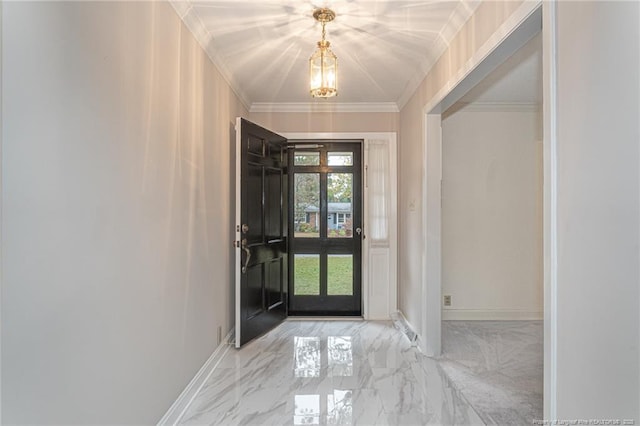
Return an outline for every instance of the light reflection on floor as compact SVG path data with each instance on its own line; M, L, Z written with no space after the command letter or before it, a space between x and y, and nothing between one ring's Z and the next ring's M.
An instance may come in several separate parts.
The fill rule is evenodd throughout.
M346 321L286 321L275 329L238 350L232 349L226 353L178 424L260 425L267 424L320 425L416 425L483 424L474 412L451 386L434 360L424 357L391 322Z
M295 377L319 377L321 366L320 337L305 337L295 336L294 343ZM353 358L351 340L351 336L327 336L327 345L328 373L330 377L345 377L353 375ZM326 405L327 419L326 424L333 425L352 425L352 391L334 389L332 393L326 395ZM294 425L320 425L321 401L325 395L295 395Z
M328 370L329 376L335 377L342 376L353 376L353 358L351 338L350 336L329 336L327 341L328 355Z
M302 337L296 336L294 339L295 344L294 348L295 370L295 377L306 378L320 376L321 363L320 354L320 338L316 337Z

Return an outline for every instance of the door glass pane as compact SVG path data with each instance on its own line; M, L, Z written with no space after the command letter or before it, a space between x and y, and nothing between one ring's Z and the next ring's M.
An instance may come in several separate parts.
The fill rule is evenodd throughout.
M328 255L327 262L327 295L353 295L353 255Z
M296 254L294 257L295 261L294 266L294 295L319 295L320 287L320 256L316 254Z
M296 151L294 155L294 166L316 166L320 165L320 152L300 152Z
M352 221L352 216L353 212L352 205L353 175L350 173L328 173L328 179L327 196L328 202L327 229L329 238L351 238L353 226Z
M294 236L297 238L319 237L320 211L320 175L317 173L296 173L294 181Z
M328 152L328 166L353 166L353 153L349 152Z

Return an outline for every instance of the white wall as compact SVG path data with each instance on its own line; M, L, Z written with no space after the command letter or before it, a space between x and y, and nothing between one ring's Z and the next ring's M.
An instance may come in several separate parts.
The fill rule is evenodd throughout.
M452 307L443 307L443 319L542 319L543 303L542 216L542 124L540 114L536 111L507 110L478 110L471 106L448 115L442 122L442 295L452 295Z
M2 423L11 424L152 424L160 418L216 347L218 326L225 334L233 327L231 253L233 196L231 192L233 119L247 113L167 2L4 2L2 21L2 96L3 114L2 145L2 267Z
M639 284L640 211L639 207L640 73L640 2L557 2L557 232L558 254L557 289L557 416L561 418L610 419L640 419L639 361L640 327Z

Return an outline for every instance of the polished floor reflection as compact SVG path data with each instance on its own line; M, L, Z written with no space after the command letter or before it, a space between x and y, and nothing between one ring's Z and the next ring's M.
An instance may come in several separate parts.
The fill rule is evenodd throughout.
M532 425L536 419L543 419L543 321L443 321L442 337L443 343L443 353L439 362L441 367L487 425Z
M394 328L391 322L347 321L293 321L289 320L264 336L248 344L240 350L229 350L183 417L181 424L196 425L218 424L223 425L415 425L483 424L475 412L452 387L436 361L423 357L401 332Z

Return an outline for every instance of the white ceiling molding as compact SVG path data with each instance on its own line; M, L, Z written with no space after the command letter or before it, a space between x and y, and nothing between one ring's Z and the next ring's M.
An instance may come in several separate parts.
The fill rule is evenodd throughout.
M189 0L168 0L171 5L177 14L187 27L212 62L235 94L246 109L249 110L251 104L245 92L243 91L231 72L222 61L219 60L220 55L218 55L213 42L213 38L207 28L197 14Z
M266 103L256 102L251 105L250 112L255 113L269 113L273 112L284 113L312 113L316 112L351 113L371 113L375 112L392 113L400 112L395 102L365 103L347 103L325 102L317 102L299 103L295 102L285 103Z

